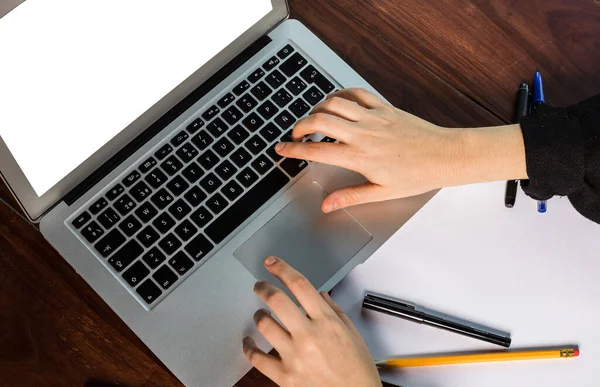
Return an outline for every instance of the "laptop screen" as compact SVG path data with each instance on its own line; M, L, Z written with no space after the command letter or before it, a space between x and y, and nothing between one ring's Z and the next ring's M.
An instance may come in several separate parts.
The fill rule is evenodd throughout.
M41 196L207 62L272 10L272 0L172 0L164 1L142 0L28 0L0 20L0 135L37 194Z

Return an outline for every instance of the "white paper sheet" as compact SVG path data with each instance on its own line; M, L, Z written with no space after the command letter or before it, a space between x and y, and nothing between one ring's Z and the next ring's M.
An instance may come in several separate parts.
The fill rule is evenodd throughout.
M333 292L333 297L349 315L365 338L375 359L383 359L397 355L414 355L502 349L497 346L370 311L361 311L361 302L367 290L414 302L421 306L510 333L513 340L512 349L578 345L581 351L580 358L520 362L417 368L382 374L384 380L407 387L474 387L539 386L550 387L567 386L590 387L600 385L598 370L600 361L600 226L587 220L576 212L566 198L550 200L548 214L537 214L535 202L520 192L514 210L506 209L503 204L505 182L444 189L364 264L356 268Z

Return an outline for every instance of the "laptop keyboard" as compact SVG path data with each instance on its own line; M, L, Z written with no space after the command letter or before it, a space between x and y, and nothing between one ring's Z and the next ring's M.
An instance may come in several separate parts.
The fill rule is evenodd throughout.
M196 268L218 249L220 244L272 197L302 173L308 166L307 161L281 158L273 149L277 142L290 140L292 125L335 89L335 85L291 45L287 45L260 67L251 72L183 128L157 146L134 168L124 173L107 191L93 199L67 222L96 255L146 308L151 308L181 283ZM322 141L335 142L326 136Z

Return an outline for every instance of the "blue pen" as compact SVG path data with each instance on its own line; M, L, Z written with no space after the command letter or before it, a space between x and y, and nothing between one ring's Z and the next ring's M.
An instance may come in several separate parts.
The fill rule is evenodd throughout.
M533 86L533 100L532 105L534 109L539 105L544 103L545 101L542 78L540 72L536 72L535 74ZM537 209L539 213L547 213L547 201L538 201Z

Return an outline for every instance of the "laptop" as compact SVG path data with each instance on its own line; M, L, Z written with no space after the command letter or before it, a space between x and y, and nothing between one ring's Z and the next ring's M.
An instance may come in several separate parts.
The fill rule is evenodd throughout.
M241 352L241 338L250 334L267 350L268 344L257 334L251 316L262 305L252 292L256 280L274 280L261 264L267 255L278 255L299 269L319 290L329 290L384 243L426 200L419 198L366 205L325 215L319 209L324 196L338 188L364 182L363 176L334 167L281 157L274 152L276 142L289 140L293 125L329 94L346 86L374 89L299 21L288 20L289 10L286 0L172 0L168 2L76 0L27 0L0 18L0 107L0 173L31 222L38 222L44 237L184 384L192 386L231 386L251 368ZM316 133L304 141L333 142L337 140Z

